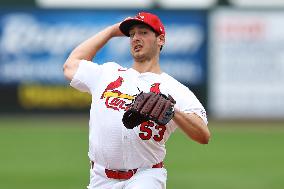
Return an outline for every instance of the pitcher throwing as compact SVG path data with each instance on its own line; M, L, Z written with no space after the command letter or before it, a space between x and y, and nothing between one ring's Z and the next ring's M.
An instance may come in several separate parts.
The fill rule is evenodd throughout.
M85 41L74 49L64 64L64 76L71 81L70 85L83 92L89 92L92 96L92 102L90 111L89 132L89 156L91 164L89 189L166 189L167 172L163 163L166 153L165 144L171 134L179 127L190 139L202 144L207 144L210 137L207 121L206 113L202 105L193 93L185 86L161 70L159 62L160 53L165 42L166 33L163 24L156 15L145 12L140 12L134 17L130 17L121 22L108 27ZM101 64L91 62L98 51L112 38L129 36L130 44L130 49L133 59L133 64L131 68L124 68L114 61Z

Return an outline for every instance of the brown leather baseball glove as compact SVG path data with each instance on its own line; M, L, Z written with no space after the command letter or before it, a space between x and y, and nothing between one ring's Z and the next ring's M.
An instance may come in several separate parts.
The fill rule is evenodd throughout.
M165 125L171 120L174 115L174 106L176 102L170 95L167 96L163 94L158 94L151 92L147 93L141 92L141 93L137 95L137 96L128 109L124 114L122 120L126 128L131 129L132 129L137 126L146 121L151 120L155 122L160 125Z

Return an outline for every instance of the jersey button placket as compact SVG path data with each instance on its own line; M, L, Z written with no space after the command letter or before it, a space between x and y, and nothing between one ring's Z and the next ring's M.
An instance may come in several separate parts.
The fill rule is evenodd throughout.
M124 166L126 166L127 160L127 156L128 156L127 152L128 148L127 150L128 143L128 139L127 132L126 128L123 128L122 135L123 135L122 138L122 145L123 143L122 147L123 163Z

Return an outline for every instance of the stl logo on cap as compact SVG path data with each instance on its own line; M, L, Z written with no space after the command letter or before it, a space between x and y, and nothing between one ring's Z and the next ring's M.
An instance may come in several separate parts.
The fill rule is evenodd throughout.
M140 12L136 17L138 19L142 20L143 21L145 17L143 15L142 16Z
M145 12L139 12L135 17L131 18L129 18L129 17L122 22L119 27L122 33L127 36L129 37L129 30L133 25L141 23L149 26L158 34L164 34L165 36L165 30L163 25L159 17L151 13Z

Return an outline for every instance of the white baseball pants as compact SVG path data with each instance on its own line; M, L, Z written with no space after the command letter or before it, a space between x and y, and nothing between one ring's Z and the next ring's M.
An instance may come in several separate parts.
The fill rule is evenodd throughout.
M137 170L136 174L134 174L131 178L127 180L113 179L108 178L105 173L105 169L102 165L95 164L93 168L90 169L90 183L88 187L86 188L91 189L166 189L166 186L167 172L165 168L141 168Z

